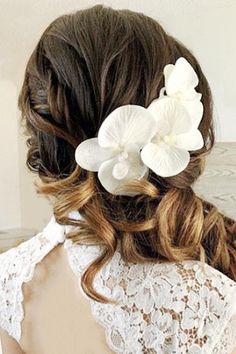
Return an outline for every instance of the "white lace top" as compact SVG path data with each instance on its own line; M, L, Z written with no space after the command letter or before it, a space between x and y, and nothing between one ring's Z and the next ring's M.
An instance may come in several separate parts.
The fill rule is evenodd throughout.
M89 298L82 290L79 280L82 272L101 251L102 246L82 245L74 245L71 240L64 238L71 226L60 226L53 216L49 223L41 232L30 239L0 255L0 327L8 332L10 336L19 341L21 337L21 322L24 318L22 284L33 278L35 265L39 262L59 243L63 243L68 255L68 261L72 270L78 278L78 288L91 304L91 310L95 320L103 326L105 331L107 344L115 353L130 354L181 354L186 353L195 354L202 353L209 354L213 353L226 354L230 353L236 345L236 283L220 272L206 264L203 271L200 261L188 261L181 263L148 263L144 264L124 263L118 249L112 259L97 275L95 281L95 289L104 295L119 300L119 305L99 303ZM79 213L73 212L73 218L80 218Z

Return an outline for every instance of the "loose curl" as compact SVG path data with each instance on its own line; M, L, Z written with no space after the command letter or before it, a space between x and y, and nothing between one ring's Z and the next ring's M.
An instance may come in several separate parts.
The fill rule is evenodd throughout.
M68 233L67 237L76 243L87 243L104 245L103 252L85 271L81 279L81 284L84 290L91 298L104 303L113 303L113 301L97 293L93 287L93 281L96 274L111 258L119 245L121 254L125 262L154 262L158 260L180 262L192 259L203 260L236 281L236 222L220 213L216 206L196 195L191 186L203 172L205 164L205 158L211 151L215 141L212 110L212 97L208 83L196 58L184 45L165 32L155 20L143 14L125 10L115 10L100 4L90 8L61 16L52 22L43 33L27 64L23 85L18 100L18 106L21 111L21 122L25 129L24 133L29 136L27 143L28 148L27 161L28 168L39 175L40 179L36 184L37 193L43 194L52 202L54 214L58 223L76 226L73 232ZM121 105L135 104L147 107L159 94L160 89L164 86L163 69L166 64L173 63L181 56L185 57L191 64L199 77L197 91L202 93L204 112L199 128L204 139L204 145L200 150L190 152L191 159L186 169L176 176L165 178L158 176L150 170L147 180L135 180L126 185L141 194L134 197L109 194L100 184L96 173L84 170L76 164L74 155L76 147L85 139L95 137L103 121L110 112ZM82 220L69 219L68 214L77 209L82 216Z

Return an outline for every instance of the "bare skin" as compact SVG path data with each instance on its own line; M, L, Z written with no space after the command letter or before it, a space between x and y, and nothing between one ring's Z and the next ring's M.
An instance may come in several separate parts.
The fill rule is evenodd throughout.
M105 332L103 327L95 321L91 313L91 309L89 301L83 297L79 288L78 279L71 270L67 257L67 252L62 245L58 245L36 266L33 279L24 285L25 317L22 323L22 335L20 344L25 354L65 354L63 353L78 354L78 347L81 353L92 354L110 354L115 353L108 348L105 339Z

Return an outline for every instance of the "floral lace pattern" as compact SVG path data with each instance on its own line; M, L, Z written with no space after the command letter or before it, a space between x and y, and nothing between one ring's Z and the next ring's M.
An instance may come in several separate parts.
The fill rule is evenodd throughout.
M212 353L225 354L230 353L232 346L236 344L236 329L230 321L234 313L236 317L236 283L218 271L206 264L203 271L200 261L189 261L182 263L150 263L142 264L126 263L122 260L121 253L117 250L112 259L96 276L94 286L98 292L110 298L119 300L119 305L99 303L91 299L81 290L83 294L90 302L93 315L96 321L105 327L106 339L109 346L115 353L130 354L140 354L169 353L178 354L189 353L193 354L204 353L208 354ZM97 257L101 250L101 246L74 245L71 240L66 240L64 245L68 253L68 259L72 269L79 279L82 273L93 259Z
M236 342L236 283L218 271L206 264L203 271L200 261L189 261L181 263L150 263L140 264L124 262L118 249L114 254L110 262L100 270L95 279L94 286L99 293L119 301L118 305L99 303L89 298L83 291L80 285L80 278L82 273L88 266L101 252L103 246L81 245L74 245L70 239L65 239L65 227L56 223L53 217L43 231L30 239L0 255L0 327L4 329L19 342L21 335L21 322L24 317L22 284L32 279L35 267L58 243L63 242L68 256L68 261L72 270L78 278L78 283L81 293L90 301L93 318L104 327L108 346L116 353L129 354L181 354L185 353L196 354L201 353L228 354Z
M23 295L22 286L24 282L30 281L33 277L35 267L58 243L63 241L64 230L60 225L56 223L53 216L50 221L43 231L39 233L30 239L22 243L16 247L10 249L0 255L0 327L5 330L14 338L19 341L21 337L21 323L24 317L24 313L22 304L23 300Z

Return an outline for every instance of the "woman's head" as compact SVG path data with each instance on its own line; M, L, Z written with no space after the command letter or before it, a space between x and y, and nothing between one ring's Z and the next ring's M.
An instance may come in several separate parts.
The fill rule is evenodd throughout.
M173 38L168 35L156 21L142 14L126 10L114 10L100 4L89 9L62 16L49 25L43 34L27 65L24 85L29 90L23 89L19 102L29 128L34 130L37 139L33 145L37 143L39 151L29 151L29 167L36 170L42 176L52 175L57 178L65 177L75 170L74 148L85 139L96 136L100 126L109 113L119 106L127 104L135 104L147 107L153 99L158 97L160 89L163 85L163 69L166 64L175 62L180 56L184 56L191 64L199 76L199 83L197 90L203 94L204 115L199 127L203 135L205 143L204 148L192 154L191 162L186 170L188 175L181 183L186 172L177 178L168 179L182 188L190 186L196 179L201 172L202 161L205 154L212 146L214 142L214 134L212 124L212 114L211 93L206 79L197 61L191 52Z
M78 230L69 236L76 242L82 242L84 239L104 244L104 253L88 270L82 279L84 288L92 297L100 299L90 286L95 273L111 258L120 240L122 256L128 261L145 261L158 259L178 261L189 259L198 259L204 248L208 262L236 279L234 269L236 262L235 250L232 242L235 235L235 223L218 212L216 207L195 195L191 186L203 172L206 155L211 151L214 144L214 133L211 92L207 81L196 58L184 45L165 32L157 22L144 14L126 10L117 10L101 5L94 7L61 16L51 23L43 33L27 64L24 81L18 101L26 134L30 136L27 141L28 148L27 164L30 170L38 173L41 179L37 192L53 198L53 209L58 222L80 226ZM150 170L147 180L134 181L131 187L141 192L137 197L115 196L104 190L97 177L97 173L85 171L75 163L75 149L83 140L95 137L104 119L117 107L128 104L134 104L146 107L158 96L160 90L164 85L163 69L165 65L175 62L181 56L188 60L198 75L199 83L195 90L202 93L202 101L204 108L203 118L198 128L204 138L204 145L201 149L190 152L190 161L185 170L173 177L161 178ZM69 211L78 210L83 217L83 222L75 222L67 218Z

